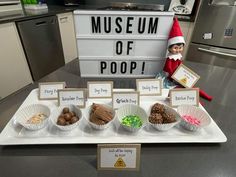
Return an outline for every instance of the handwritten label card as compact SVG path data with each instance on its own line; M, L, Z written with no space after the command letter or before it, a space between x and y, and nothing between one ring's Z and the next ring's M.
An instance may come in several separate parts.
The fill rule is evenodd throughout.
M140 93L140 95L161 95L161 90L162 92L161 85L161 80L159 79L137 79L136 82L136 87L137 89Z
M109 145L104 144L102 145L98 145L97 166L98 170L134 170L138 171L140 167L140 153L141 145L139 144L115 144Z
M46 83L39 83L39 99L41 100L45 100L49 99L50 100L57 99L58 97L58 92L56 92L60 89L64 89L66 84L64 83L66 82L50 82Z
M64 89L62 90L58 90L58 102L59 106L63 105L67 105L71 104L76 105L79 107L84 108L85 106L85 91L82 89Z
M176 107L182 105L191 105L198 106L199 104L199 90L198 88L184 89L179 88L177 89L171 89L170 92L170 103L172 107Z
M182 85L187 88L192 88L200 78L200 76L186 66L185 65L181 64L176 70L171 77L176 81Z
M117 109L123 105L126 104L132 104L139 105L139 96L140 98L139 92L138 92L132 91L134 92L113 92L112 101L113 99L113 109Z
M113 82L111 81L104 81L96 82L92 81L94 82L89 82L87 83L88 93L88 98L111 98L112 96L113 86Z

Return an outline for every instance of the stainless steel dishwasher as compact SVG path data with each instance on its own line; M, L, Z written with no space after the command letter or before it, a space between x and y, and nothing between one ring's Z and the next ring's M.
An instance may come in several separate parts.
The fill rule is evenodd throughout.
M57 18L56 16L51 16L29 20L17 22L17 26L21 39L24 49L27 60L30 68L33 79L36 81L48 74L54 71L65 64L64 59L62 46L59 28Z

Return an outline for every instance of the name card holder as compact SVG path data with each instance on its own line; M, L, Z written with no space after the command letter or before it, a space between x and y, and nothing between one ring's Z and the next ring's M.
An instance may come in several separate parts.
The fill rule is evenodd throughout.
M139 105L140 103L140 97L139 92L135 91L130 91L132 92L113 92L112 97L112 101L113 109L117 109L123 105L128 104L132 104Z
M187 88L192 88L200 78L201 77L189 68L186 66L182 64L176 69L176 70L171 77L176 81L182 85L183 86Z
M66 84L65 82L46 82L42 83L39 83L39 94L38 96L39 100L56 100L58 97L58 90L60 89L64 89Z
M72 104L77 106L81 108L84 108L85 106L85 90L83 89L79 89L69 88L71 89L66 89L58 90L58 105L60 106L64 105L68 105Z
M161 84L162 84L161 80L159 79L137 79L136 82L136 87L139 92L140 92L140 96L158 96L162 94Z
M88 96L88 98L112 98L113 84L113 82L111 81L90 81L92 82L87 82Z
M188 88L190 89L184 88L178 88L176 89L171 89L170 92L170 105L173 107L177 107L181 105L190 105L199 106L199 88Z
M140 157L141 145L139 144L98 144L97 149L97 169L100 170L129 170L138 171L140 168Z

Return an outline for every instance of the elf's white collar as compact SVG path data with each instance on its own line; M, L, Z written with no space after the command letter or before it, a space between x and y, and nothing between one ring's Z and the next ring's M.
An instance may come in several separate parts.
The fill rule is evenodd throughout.
M182 57L181 53L176 54L168 53L167 56L167 58L172 59L176 61L177 60L181 60L182 58Z

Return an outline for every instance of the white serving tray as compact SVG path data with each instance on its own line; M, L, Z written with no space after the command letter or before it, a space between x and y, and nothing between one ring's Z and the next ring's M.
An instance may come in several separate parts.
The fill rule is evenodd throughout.
M148 125L135 134L128 132L118 125L117 121L113 121L111 127L102 131L95 130L90 127L84 117L81 121L80 125L75 129L70 132L62 132L52 125L50 120L48 126L41 130L37 131L31 131L27 130L18 124L14 115L3 130L0 135L0 145L22 145L45 144L88 144L111 143L222 143L227 141L227 138L214 121L213 119L208 127L204 128L197 132L192 132L185 130L181 127L177 126L166 132L160 132L154 129ZM153 104L157 102L167 104L166 100L169 90L163 89L162 96L141 96L140 101L140 106L144 108L147 112L150 108ZM17 111L21 110L21 109L27 105L38 103L44 104L49 106L52 111L57 105L57 101L46 101L38 100L38 89L31 90L31 92ZM111 99L88 99L86 102L86 108L94 102L97 103L102 103L111 105ZM116 91L132 91L132 89L113 89ZM201 109L206 110L201 106L200 104ZM84 110L82 108L82 113Z

